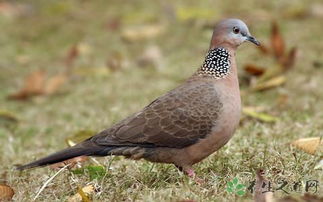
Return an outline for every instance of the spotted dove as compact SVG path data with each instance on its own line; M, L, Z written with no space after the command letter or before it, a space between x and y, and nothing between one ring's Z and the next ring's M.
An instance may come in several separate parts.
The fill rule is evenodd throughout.
M227 19L219 22L215 27L209 49L204 62L201 66L186 82L156 99L140 111L128 117L107 129L76 145L25 165L19 166L19 170L52 164L83 155L92 156L121 155L133 159L145 159L152 162L169 163L173 164L190 177L194 177L195 175L192 165L202 160L225 145L233 135L240 119L241 103L235 56L235 52L238 46L247 40L259 46L258 41L250 35L248 28L244 22L238 19Z

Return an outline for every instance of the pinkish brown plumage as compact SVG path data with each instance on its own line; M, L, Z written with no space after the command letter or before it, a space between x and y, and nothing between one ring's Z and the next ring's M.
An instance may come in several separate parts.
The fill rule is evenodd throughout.
M79 144L23 166L17 168L21 170L29 168L51 164L66 160L74 157L84 155L93 156L122 155L134 159L143 158L153 162L172 163L191 177L195 176L192 165L202 160L219 149L229 141L239 123L241 106L239 87L235 57L235 51L240 44L247 40L259 45L258 41L250 35L248 28L240 19L226 19L217 24L214 30L209 51L203 64L186 82L155 100L143 109L105 130Z

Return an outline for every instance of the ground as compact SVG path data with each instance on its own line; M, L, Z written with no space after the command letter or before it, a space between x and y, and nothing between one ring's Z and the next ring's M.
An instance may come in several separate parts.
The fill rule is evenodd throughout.
M91 196L94 201L171 201L185 200L208 201L250 201L253 195L248 192L242 196L226 192L227 183L237 177L240 183L248 186L255 178L255 170L261 168L266 170L266 176L276 187L279 180L284 179L290 184L299 181L316 180L323 182L322 170L315 170L314 167L320 159L320 155L310 155L289 145L291 141L305 137L322 137L323 115L323 77L322 42L323 38L321 25L322 15L312 12L315 1L263 1L249 0L232 7L237 1L158 1L154 2L145 0L127 1L55 1L39 2L27 0L24 5L24 14L0 15L0 87L0 110L7 111L20 118L18 124L13 127L0 127L1 154L0 159L0 180L11 186L15 191L14 201L30 201L49 177L55 174L57 170L42 168L20 172L15 170L14 165L28 162L66 147L65 138L82 130L99 131L139 110L160 95L175 87L188 77L201 65L208 48L214 22L225 17L238 17L247 22L253 35L261 42L269 44L270 26L272 20L277 20L288 48L297 46L299 51L296 63L292 70L286 73L287 81L284 85L266 91L256 92L249 92L249 88L244 79L246 75L242 68L245 64L254 63L268 68L275 63L260 53L253 44L242 44L237 53L237 60L241 82L243 106L261 106L266 113L279 118L278 122L268 123L244 116L234 137L226 146L200 163L194 166L199 177L206 181L199 185L181 173L172 165L153 164L142 160L135 162L119 157L96 158L100 163L107 167L107 172L103 178L91 180L87 174L79 175L67 170L58 175L40 194L36 201L64 201L77 192L77 188L93 183L99 191ZM24 101L10 100L6 97L21 88L24 78L32 72L41 69L52 75L66 71L66 67L72 72L69 79L56 94L36 96ZM151 24L162 30L139 39L129 39L124 33L124 29L129 29L138 24ZM161 53L154 63L145 67L136 61L148 47L156 47ZM83 49L72 65L66 65L64 61L69 50L78 43ZM101 71L115 56L123 63L117 66L117 70ZM282 95L288 99L282 106L278 101ZM276 197L287 196L281 191L275 191ZM290 190L290 195L297 196L301 194ZM316 194L321 195L323 186L321 185Z

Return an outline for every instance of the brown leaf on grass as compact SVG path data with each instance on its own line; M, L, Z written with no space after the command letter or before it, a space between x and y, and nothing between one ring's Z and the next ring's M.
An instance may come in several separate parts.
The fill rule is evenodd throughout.
M279 86L286 82L286 78L282 74L293 67L297 56L297 52L298 52L296 47L292 48L288 54L285 53L285 45L284 40L279 30L277 22L273 20L272 24L271 41L271 50L265 46L260 47L260 51L265 54L272 53L269 55L274 57L276 64L271 66L270 68L266 68L264 72L258 70L260 69L255 65L250 65L245 67L245 70L251 74L255 75L259 74L260 76L255 82L251 83L252 89L257 91L260 90L264 90Z
M79 55L79 48L78 44L76 44L72 46L68 51L64 61L67 68L68 67L69 67L73 65L75 61L75 60Z
M263 74L266 70L265 68L257 66L253 64L248 64L244 66L244 70L250 74L252 75L259 76Z
M262 83L267 81L275 77L280 76L283 74L283 70L280 64L274 64L276 65L272 65L270 68L266 68L266 72L260 76L257 80L256 84L258 83Z
M9 186L4 184L0 184L0 201L7 201L11 200L14 194L14 190Z
M40 70L34 72L27 76L27 78L25 79L23 88L16 93L12 94L7 97L10 99L21 100L25 100L31 97L39 95L49 95L53 94L66 82L67 78L65 74L59 74L52 77L47 81L45 79L46 74L44 70Z
M66 82L67 78L65 74L58 74L52 77L46 82L46 86L45 87L44 92L49 95L49 94L53 94L54 93Z
M274 201L273 196L273 192L266 192L265 188L269 185L267 184L270 183L264 176L265 174L264 170L261 169L256 172L256 181L254 193L254 201L257 202L272 202Z
M28 75L24 82L24 84L23 88L16 93L12 94L8 96L9 99L22 100L23 100L35 95L39 95L45 92L43 90L45 79L45 71L40 70L38 71L33 72L29 75Z
M322 147L323 142L320 137L312 137L310 138L302 138L292 142L291 145L292 145L305 152L310 154L314 155L318 149L321 144Z
M90 199L89 198L83 190L82 188L78 188L78 194L81 196L82 202L90 202Z
M283 57L285 50L285 46L284 41L280 33L278 25L276 21L273 21L272 24L271 42L271 43L274 55L279 59L282 57Z
M67 168L71 169L75 167L77 165L87 161L88 159L88 157L86 156L77 156L79 157L75 157L71 159L70 159L57 163L50 165L50 168L56 170L58 170L62 168L67 165L68 165Z
M28 77L27 77L25 81L25 85L23 89L24 90L28 92L41 93L42 93L42 86L44 82L45 78L45 71L41 70L31 73Z
M283 68L284 68L285 71L290 69L294 66L296 59L298 51L299 50L295 47L293 47L286 56L282 59L281 63Z
M70 202L90 202L89 196L90 196L95 193L95 189L93 185L88 185L82 188L78 188L78 192L74 195L68 198L67 201Z
M260 91L265 90L276 87L283 85L286 81L286 77L281 75L282 76L277 76L270 79L269 80L257 83L256 85L252 87L252 90L256 91Z

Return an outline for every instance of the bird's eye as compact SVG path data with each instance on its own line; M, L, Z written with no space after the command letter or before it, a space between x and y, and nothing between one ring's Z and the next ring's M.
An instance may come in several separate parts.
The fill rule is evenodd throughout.
M237 34L240 32L240 29L236 27L234 27L233 30L234 33Z

